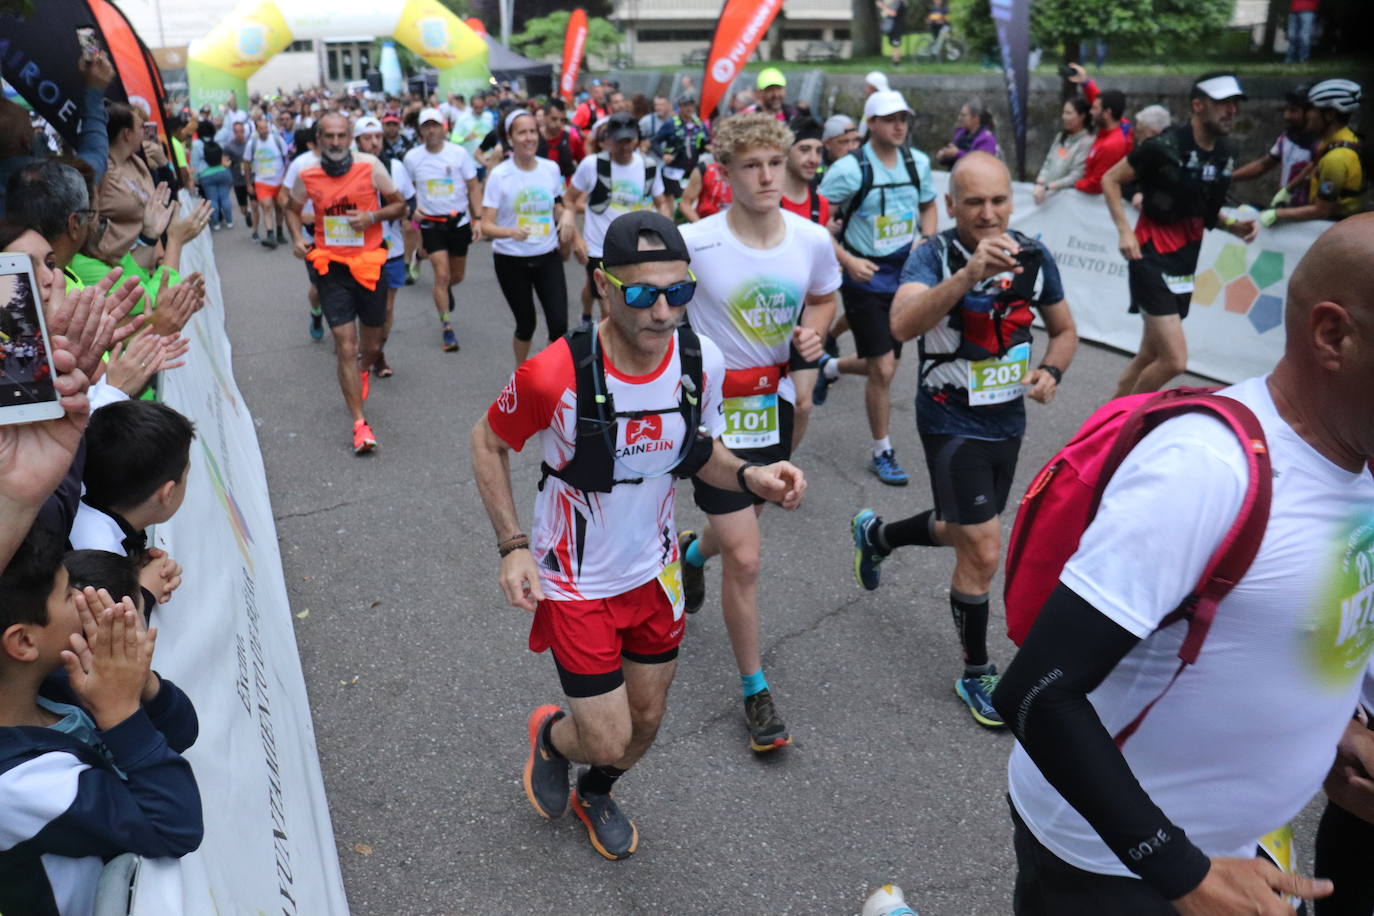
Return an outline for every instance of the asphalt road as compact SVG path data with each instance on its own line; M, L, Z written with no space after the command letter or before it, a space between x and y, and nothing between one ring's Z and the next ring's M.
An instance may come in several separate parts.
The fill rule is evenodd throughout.
M505 606L496 583L497 554L469 469L467 434L512 370L511 317L497 288L486 243L474 248L455 314L462 352L441 353L428 278L400 292L388 355L397 375L374 383L367 413L381 444L376 454L358 459L350 450L350 423L335 382L332 346L307 337L304 267L283 248L271 253L251 245L242 225L215 237L238 383L256 419L269 479L292 609L311 613L295 623L349 902L357 914L854 914L874 886L896 881L922 916L1009 913L1014 864L1004 792L1010 735L979 728L951 691L962 664L945 594L954 557L946 550L910 548L884 565L882 589L863 593L852 580L849 518L862 505L898 518L932 505L913 420L914 360L905 361L894 389L893 440L913 482L903 490L884 486L865 469L869 440L858 379L843 380L816 414L796 460L811 481L805 504L798 512L765 511L761 602L766 674L796 743L763 760L748 751L736 674L718 606L719 560L708 566L708 604L690 622L664 726L654 749L617 787L617 796L640 830L640 851L626 862L606 862L592 849L575 817L550 824L531 811L520 782L528 710L561 696L552 661L527 651L528 614ZM1084 345L1052 406L1032 404L1015 494L1112 389L1125 357ZM528 524L539 466L528 452L512 460L518 504ZM990 642L994 662L1010 659L999 600L994 602ZM684 487L678 525L699 527L703 520ZM567 269L571 291L582 273L574 262Z

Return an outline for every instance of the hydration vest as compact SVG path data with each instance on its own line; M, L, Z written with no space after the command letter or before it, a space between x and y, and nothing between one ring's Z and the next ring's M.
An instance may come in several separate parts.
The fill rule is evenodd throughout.
M605 212L609 205L612 186L612 165L609 153L603 152L596 155L597 182L590 194L587 207L592 211L599 214ZM645 188L641 199L652 199L652 190L658 167L657 164L644 161Z
M917 341L921 364L920 377L922 381L938 365L960 359L974 361L1001 358L1013 347L1030 339L1029 329L1034 317L1031 305L1041 286L1039 262L1035 262L1018 275L1012 274L1010 279L1003 278L999 287L981 291L970 291L949 314L949 328L960 333L960 342L954 351L933 353L926 350L924 335ZM940 245L944 279L967 264L968 254L951 230L932 237L928 244ZM1040 250L1033 240L1014 230L1008 230L1008 234L1024 249Z
M881 212L885 213L885 190L889 188L897 188L910 186L916 188L918 201L922 184L913 157L909 149L904 146L899 149L909 178L908 182L891 182L875 185L873 164L864 153L864 147L861 146L848 154L856 159L860 170L860 186L848 200L838 216L841 226L841 243L850 253L861 256L871 256L856 250L847 240L847 230L850 218L856 213L870 193L875 190L884 194L881 200Z
M677 331L678 360L682 371L679 404L660 410L617 411L607 384L596 328L577 328L565 337L572 356L577 388L577 415L573 457L562 469L555 469L546 462L541 464L542 474L538 487L541 491L549 477L556 477L576 489L588 492L608 493L618 484L641 484L645 478L615 479L615 448L618 441L618 419L630 420L679 412L685 423L684 440L671 474L680 479L691 477L710 459L715 440L700 430L703 376L700 340L688 324L682 324Z

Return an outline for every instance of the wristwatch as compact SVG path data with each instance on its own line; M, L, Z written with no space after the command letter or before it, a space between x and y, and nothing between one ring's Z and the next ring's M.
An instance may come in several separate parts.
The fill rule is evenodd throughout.
M1049 374L1055 381L1057 386L1062 383L1063 374L1063 370L1055 366L1047 364L1041 364L1038 368Z

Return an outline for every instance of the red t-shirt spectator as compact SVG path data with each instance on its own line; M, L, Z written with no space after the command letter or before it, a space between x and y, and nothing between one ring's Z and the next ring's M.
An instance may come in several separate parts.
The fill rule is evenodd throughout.
M1109 169L1130 152L1129 142L1119 129L1113 128L1098 132L1095 138L1086 163L1084 176L1073 185L1077 190L1090 194L1102 194L1102 178Z
M578 105L569 121L582 131L587 132L596 121L608 114L608 109L597 105L592 99L588 99Z
M800 216L808 221L812 221L812 201L817 202L818 216L815 221L820 225L827 226L830 220L831 207L827 199L814 188L810 188L808 199L798 203L794 203L784 194L781 198L781 207Z

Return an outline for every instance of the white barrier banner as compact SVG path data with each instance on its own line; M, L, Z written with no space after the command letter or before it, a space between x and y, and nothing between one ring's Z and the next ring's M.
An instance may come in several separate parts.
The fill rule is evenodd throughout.
M1191 372L1230 382L1269 372L1284 348L1283 307L1289 275L1311 244L1332 223L1318 221L1264 229L1250 245L1223 231L1208 231L1202 246L1189 315L1184 321ZM1053 194L1038 208L1033 201L1031 184L1013 183L1014 207L1011 226L1047 245L1057 263L1080 337L1134 353L1141 337L1141 317L1128 313L1129 297L1126 264L1117 247L1118 234L1102 197L1068 190ZM951 226L944 200L949 173L935 172L941 230Z
M192 340L185 367L161 375L163 400L189 417L196 425L186 498L175 518L155 530L155 541L184 567L184 581L171 602L153 614L159 633L155 665L192 698L200 720L199 739L186 755L193 765L203 802L206 835L200 850L180 860L143 861L130 911L138 916L178 914L344 914L347 907L285 586L266 479L253 420L234 382L222 300L208 231L183 254L183 274L199 270L206 278L207 304L183 332Z

